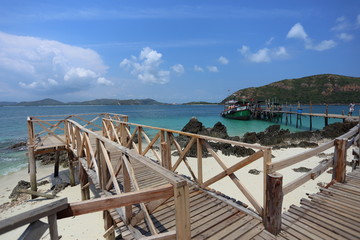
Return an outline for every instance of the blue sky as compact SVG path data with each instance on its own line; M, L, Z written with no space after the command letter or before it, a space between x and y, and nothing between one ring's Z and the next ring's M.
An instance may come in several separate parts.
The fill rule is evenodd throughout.
M318 74L329 73L360 77L360 0L276 1L230 1L222 0L175 1L164 0L123 1L35 1L1 0L0 16L0 101L30 101L49 97L66 102L106 98L126 99L137 98L149 98L168 103L182 103L190 101L201 101L218 102L238 89L261 86L275 81Z

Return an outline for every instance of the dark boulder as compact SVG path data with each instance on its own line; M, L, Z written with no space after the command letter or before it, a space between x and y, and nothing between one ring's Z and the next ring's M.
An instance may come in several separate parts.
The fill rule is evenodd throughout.
M225 139L228 139L227 129L225 125L224 126L221 122L217 122L213 127L214 128L209 129L209 135L213 137Z
M256 132L248 132L246 133L245 133L242 140L244 141L242 142L253 144L257 142L258 140Z

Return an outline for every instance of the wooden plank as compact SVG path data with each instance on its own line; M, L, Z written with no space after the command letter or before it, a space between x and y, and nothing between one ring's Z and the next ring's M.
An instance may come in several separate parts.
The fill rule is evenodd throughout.
M358 227L354 224L346 224L346 222L343 217L339 216L338 216L335 214L331 214L331 211L326 211L326 212L313 208L313 206L302 205L301 207L307 211L308 211L309 214L315 214L318 216L323 217L339 224L339 228L344 228L344 231L346 231L350 233L356 233L351 231L357 231L358 229Z
M246 215L239 213L232 215L224 220L224 221L215 224L215 225L203 232L199 235L192 236L192 239L198 240L199 239L206 239L210 237L220 231L224 229L225 227L230 225L244 217ZM194 233L197 234L197 232Z
M260 232L264 229L263 225L258 220L252 219L252 220L247 222L247 224L237 229L230 234L225 237L228 239L247 240L249 239Z
M311 209L318 212L323 213L329 216L329 217L333 217L337 219L335 220L338 221L342 222L351 228L356 229L360 228L360 221L358 218L356 219L349 218L349 216L343 216L341 211L337 211L339 210L335 209L336 208L330 209L320 206L314 204L310 201L303 199L301 202L303 208L306 209Z
M173 196L173 188L171 184L168 184L161 187L151 189L141 190L134 192L128 193L124 193L121 195L117 195L111 196L104 198L99 198L80 202L70 203L66 209L62 211L57 214L59 219L74 216L100 211L126 206L141 202L147 202L158 199L169 197Z
M296 232L297 232L297 237L300 237L300 239L324 239L320 237L312 233L312 232L308 226L304 225L299 226L293 222L290 220L292 220L291 218L287 218L286 215L283 215L282 222L283 226L282 229L286 231L290 231L288 230L291 229Z
M293 212L285 212L283 215L287 217L290 221L291 218L291 221L296 222L296 224L306 229L323 238L324 239L332 240L333 239L344 239L344 238L340 236L335 234L331 231L323 227L308 220L302 216L302 213L298 212L295 210L291 211Z
M207 239L211 240L215 240L219 239L224 238L232 232L237 229L241 227L247 223L248 222L252 220L253 220L253 218L249 216L245 216L245 217L240 219L239 221L235 221L235 222L229 225L224 227L221 231L219 231Z
M269 168L270 171L277 171L292 165L302 161L318 154L334 146L334 140L329 142L322 144L319 146L310 150L304 152L300 154L286 158L280 161L269 164L268 168Z
M288 223L285 224L288 226L291 224L291 226L296 226L296 229L298 229L301 231L306 231L309 237L310 235L312 239L317 239L332 240L333 238L324 234L325 233L321 232L315 228L313 228L310 226L296 219L291 217L291 214L287 213L284 213L283 216L283 220L286 220Z
M322 216L318 213L314 213L308 210L292 205L291 208L296 209L300 211L302 211L306 213L306 217L308 217L318 224L340 235L350 239L356 237L359 233L355 231L332 220L327 217Z
M7 232L24 225L35 221L42 218L56 213L67 208L68 204L67 202L67 198L64 198L57 201L52 202L43 206L33 209L17 215L0 221L0 234Z
M176 239L176 232L174 231L171 231L163 233L153 236L152 236L140 238L140 240L169 240Z
M39 220L36 221L31 223L26 229L23 233L18 239L21 240L40 240L42 236L46 231L48 228L48 224L45 223Z

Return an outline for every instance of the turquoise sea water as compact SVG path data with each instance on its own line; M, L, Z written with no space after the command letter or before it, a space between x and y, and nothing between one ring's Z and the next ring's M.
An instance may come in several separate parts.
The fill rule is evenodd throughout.
M229 136L241 136L247 132L259 132L264 130L269 126L276 123L259 120L243 121L226 119L221 117L220 112L224 107L217 105L153 105L151 106L48 106L26 107L0 107L0 175L5 175L27 166L26 149L15 151L8 149L11 146L16 143L27 140L27 127L26 120L28 116L55 115L64 115L86 113L102 113L107 112L129 115L129 122L177 130L181 130L184 126L192 117L196 117L206 127L211 127L220 120L227 128ZM285 120L280 124L283 129L288 129L291 131L300 131L309 130L309 118L303 117L302 121L302 127L297 129L295 126L295 118L293 115L292 125L285 125ZM347 114L348 106L329 106L329 113L341 114L343 110ZM324 125L324 118L313 118L313 129L321 129ZM319 106L312 107L312 112L321 113L325 113L325 106ZM303 106L303 112L309 112L308 106ZM340 120L329 119L329 124ZM359 112L357 108L355 112Z

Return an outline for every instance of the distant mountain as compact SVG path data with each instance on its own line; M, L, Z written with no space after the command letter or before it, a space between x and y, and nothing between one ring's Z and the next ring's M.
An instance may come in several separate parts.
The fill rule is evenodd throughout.
M239 90L229 96L222 101L222 103L234 98L234 96L239 99L244 98L248 100L252 99L257 100L276 99L277 102L282 103L295 103L299 102L303 104L311 103L314 104L321 104L325 103L332 104L347 104L353 101L360 104L360 78L331 74L320 74L322 75L317 75L294 79L288 79L272 83L264 86L248 88Z
M95 99L97 100L86 101L77 103L77 104L82 105L164 105L164 103L161 103L156 101L152 99L131 99L127 100L107 99ZM70 104L72 103L67 103Z
M60 105L64 105L64 103L53 99L48 98L46 99L35 101L25 102L25 101L15 104L17 106L47 106Z
M6 106L15 105L18 103L16 102L12 102L0 101L0 106Z
M79 102L73 102L65 103L52 99L48 98L46 99L35 101L24 101L19 103L13 102L0 102L0 106L5 106L3 105L10 106L44 106L65 105L165 105L165 103L161 103L156 101L152 99L132 99L128 100L106 99L98 99L89 101Z

